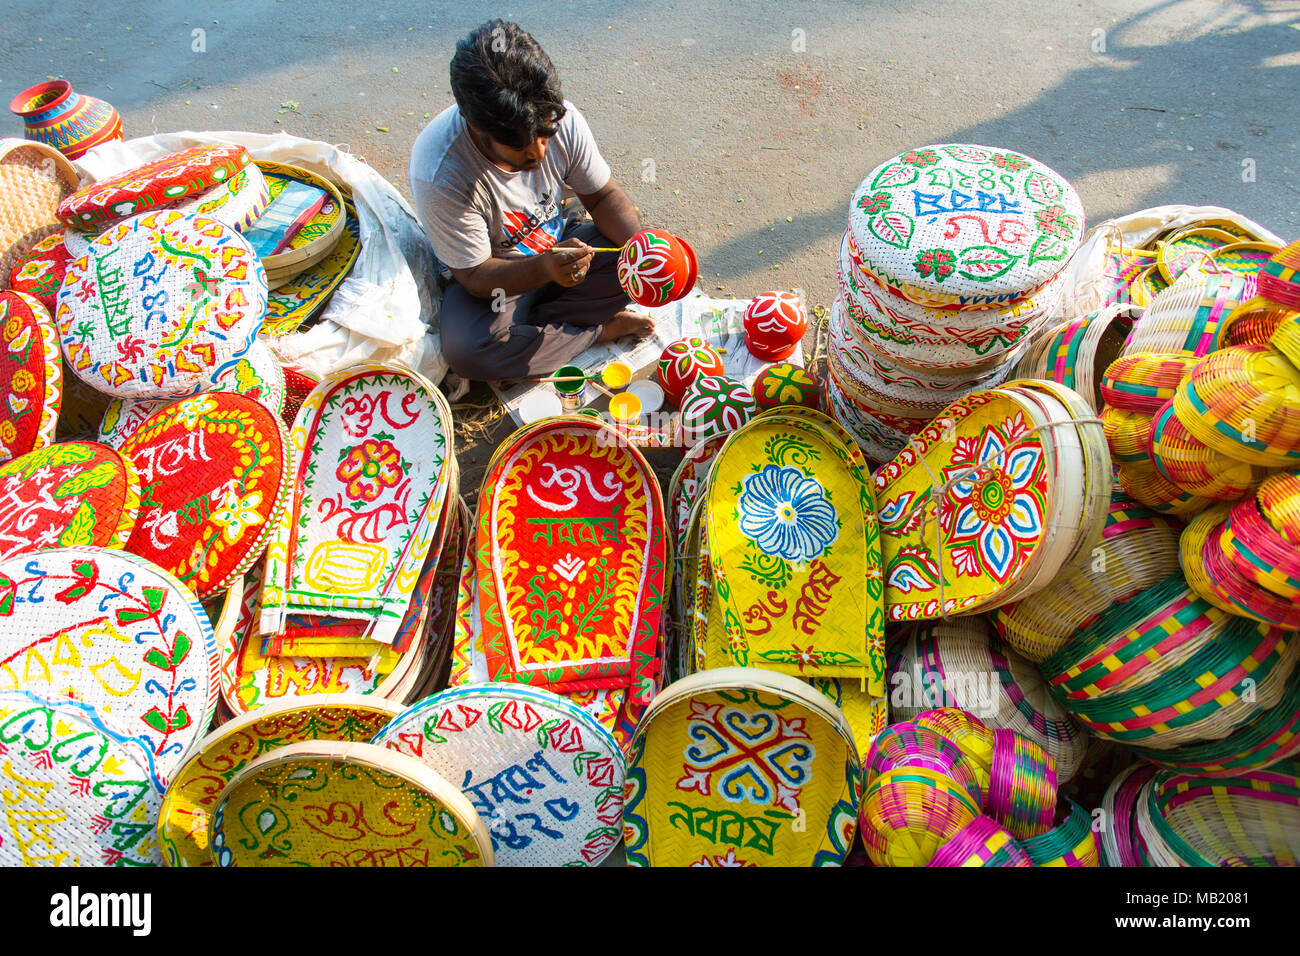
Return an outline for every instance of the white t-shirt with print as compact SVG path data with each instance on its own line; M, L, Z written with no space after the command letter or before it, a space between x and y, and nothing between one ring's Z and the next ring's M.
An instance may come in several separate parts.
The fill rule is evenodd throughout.
M475 145L457 106L452 105L433 119L415 141L408 175L417 213L439 261L448 268L469 269L491 258L515 258L543 253L558 241L563 228L561 203L565 186L580 194L594 194L606 185L612 173L600 153L586 120L570 102L565 101L566 112L537 169L509 173L496 166Z

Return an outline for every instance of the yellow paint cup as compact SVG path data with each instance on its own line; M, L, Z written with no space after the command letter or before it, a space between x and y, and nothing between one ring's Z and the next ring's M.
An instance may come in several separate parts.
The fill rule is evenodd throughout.
M613 389L620 389L624 387L631 381L632 369L627 363L616 361L606 365L601 374L602 380L606 387Z
M611 397L609 404L609 411L614 420L623 424L634 424L639 418L642 408L641 400L634 394L624 392Z

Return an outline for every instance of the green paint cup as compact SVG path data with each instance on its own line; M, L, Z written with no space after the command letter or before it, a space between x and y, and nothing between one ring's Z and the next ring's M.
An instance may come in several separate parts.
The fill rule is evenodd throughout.
M574 366L564 366L554 373L555 379L575 379L571 381L555 381L553 384L565 413L571 413L579 411L586 404L586 374L581 368Z

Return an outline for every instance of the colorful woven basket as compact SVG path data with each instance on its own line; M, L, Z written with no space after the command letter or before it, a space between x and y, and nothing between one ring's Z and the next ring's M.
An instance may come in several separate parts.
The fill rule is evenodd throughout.
M1229 614L1199 597L1179 572L1127 602L1104 612L1040 666L1058 699L1080 721L1102 737L1157 750L1223 737L1277 703L1300 654L1300 647L1290 632Z
M1179 529L1174 523L1119 494L1112 501L1100 544L1061 572L1047 588L1015 604L996 609L991 617L1004 641L1027 659L1038 664L1059 650L1077 630L1088 625L1107 608L1120 604L1169 576L1179 567Z
M1122 465L1136 465L1140 468L1150 462L1149 436L1152 416L1144 413L1128 411L1120 407L1108 405L1102 410L1101 417L1112 459L1116 463Z
M1212 500L1200 497L1185 491L1168 481L1154 466L1147 468L1135 463L1126 463L1119 466L1116 476L1117 481L1124 494L1158 513L1187 520L1215 504Z
M0 138L0 289L5 288L16 262L37 244L58 229L57 210L60 202L78 188L79 178L76 170L64 155L50 145L16 138Z
M344 196L344 208L347 216L341 236L327 255L322 260L269 291L264 326L265 333L270 336L282 336L296 331L302 326L309 323L325 310L335 290L350 274L361 252L360 223L356 208L347 190L341 190Z
M1134 353L1118 358L1107 368L1100 387L1103 400L1109 407L1150 416L1157 413L1171 400L1177 387L1199 362L1200 358L1192 355L1161 353Z
M1300 546L1300 471L1288 471L1273 474L1261 482L1255 498L1261 513L1280 536L1293 546Z
M1046 832L1021 841L1021 847L1036 866L1055 867L1100 867L1100 853L1096 835L1092 830L1093 816L1073 800L1063 800L1058 806L1054 826Z
M1227 246L1241 241L1242 236L1224 229L1197 224L1179 231L1157 244L1158 254L1157 263L1164 278L1171 283L1176 282L1178 278L1190 269L1202 268L1215 261L1215 253Z
M865 790L859 812L860 830L864 848L875 866L927 866L940 848L980 814L981 808L965 787L939 772L919 767L901 767L886 771L875 778Z
M1216 501L1236 501L1251 494L1268 473L1268 468L1239 460L1207 446L1188 430L1176 413L1173 399L1152 420L1149 442L1151 458L1160 474L1184 491L1196 496Z
M903 722L888 726L875 737L864 764L864 781L867 788L881 774L896 768L917 767L933 770L964 786L977 805L982 804L983 797L975 762L957 745L930 727L912 722Z
M1300 766L1290 761L1266 770L1250 772L1233 778L1219 779L1161 772L1145 785L1135 808L1136 825L1146 850L1145 861L1156 866L1295 866L1300 864Z
M1260 295L1268 300L1293 310L1300 310L1300 240L1290 244L1273 255L1268 263L1261 267L1258 278Z
M933 729L959 747L974 767L981 794L987 793L994 741L993 732L979 718L959 708L945 707L923 711L910 721L913 725Z
M1026 840L1051 830L1057 799L1057 771L1055 762L1047 752L1032 741L1010 730L995 730L989 789L984 808L1017 839Z
M1283 248L1275 243L1251 240L1234 242L1212 250L1210 254L1215 264L1222 269L1241 275L1256 275Z
M1145 786L1159 772L1156 767L1138 763L1122 769L1111 782L1105 793L1100 807L1102 819L1108 822L1100 831L1099 844L1102 865L1108 867L1141 867L1146 852L1141 835L1137 830L1134 810Z
M1130 355L1142 352L1207 354L1216 348L1221 326L1239 305L1254 296L1255 278L1225 273L1206 273L1193 268L1156 296L1134 327L1125 345L1124 354Z
M1086 400L1094 412L1102 408L1104 397L1101 387L1104 372L1119 356L1134 320L1142 315L1140 307L1125 304L1108 306L1065 324L1037 339L1016 365L1012 377L1052 380L1074 389Z
M1051 753L1063 779L1069 779L1080 765L1088 743L1088 734L1050 694L1034 666L1001 643L982 616L917 625L890 659L891 708L895 717L906 720L929 708L955 707L972 714L991 729L1014 729Z
M1212 353L1179 386L1173 399L1175 412L1188 431L1210 447L1236 459L1272 468L1293 466L1300 461L1300 371L1281 354L1268 346L1237 346Z
M1035 865L1015 838L992 817L980 815L964 826L937 850L927 865L933 867L1031 867Z

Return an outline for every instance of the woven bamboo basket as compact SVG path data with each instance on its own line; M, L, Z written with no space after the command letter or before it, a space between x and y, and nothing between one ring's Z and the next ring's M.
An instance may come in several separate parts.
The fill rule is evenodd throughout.
M973 715L992 729L1013 729L1051 753L1063 780L1069 779L1077 769L1088 746L1088 736L1045 687L1035 667L996 638L984 617L969 617L918 625L890 661L894 717L906 720L931 707L956 707ZM909 690L911 699L899 704L902 688Z
M1155 298L1135 325L1125 345L1124 354L1128 355L1140 352L1208 354L1216 348L1220 327L1236 307L1253 296L1255 283L1251 277L1193 269L1187 272Z
M1178 572L1133 600L1107 611L1040 666L1052 690L1073 715L1101 737L1158 750L1225 736L1277 702L1300 653L1300 641L1284 630L1226 613L1197 596Z
M1037 663L1056 653L1076 631L1090 624L1103 610L1128 600L1178 569L1179 551L1179 529L1167 519L1122 496L1113 498L1099 545L1059 573L1050 586L1013 605L997 608L991 618L1003 639L1028 660Z
M972 800L966 787L935 771L913 766L889 770L879 775L865 790L859 812L860 830L864 848L875 866L926 866L940 848L980 814L980 804Z
M1214 262L1221 268L1239 275L1257 275L1261 268L1277 253L1283 248L1275 243L1251 240L1231 243L1214 250L1210 254Z
M1121 770L1110 783L1101 802L1100 808L1103 818L1110 822L1099 833L1099 846L1102 865L1106 867L1141 867L1145 849L1135 824L1134 809L1146 785L1158 772L1158 768L1139 762Z
M1223 524L1232 505L1220 502L1191 519L1182 532L1179 539L1179 560L1184 575L1190 587L1202 598L1211 604L1229 614L1239 613L1231 601L1221 595L1218 584L1208 575L1203 556L1211 534Z
M1047 752L1032 741L1013 731L1001 729L993 732L995 737L989 791L985 803L987 811L1017 839L1026 840L1051 830L1057 798L1057 775L1055 762Z
M1231 605L1232 612L1254 620L1284 628L1300 628L1300 605L1292 598L1280 597L1245 575L1238 564L1232 561L1223 543L1227 528L1226 521L1209 529L1201 556L1206 577L1220 598Z
M8 288L11 273L17 261L39 242L60 228L56 212L60 201L77 189L79 178L71 163L57 150L42 143L13 138L0 139L0 292Z
M1185 521L1214 505L1213 501L1186 492L1174 485L1154 468L1142 469L1125 463L1118 468L1117 479L1122 491L1136 501L1162 514L1176 517Z
M1172 399L1152 421L1150 435L1151 458L1160 474L1185 492L1210 500L1232 502L1251 494L1268 473L1268 469L1239 460L1209 447L1193 435L1176 415Z
M976 805L981 805L983 800L982 791L974 761L967 757L960 747L930 727L912 722L903 722L888 726L874 738L864 764L864 783L869 787L876 777L890 770L898 768L925 768L942 774L965 788Z
M981 815L962 828L935 853L928 866L935 867L1033 867L1034 863L1013 836L992 817Z
M1290 244L1278 252L1259 270L1258 279L1259 294L1270 301L1293 310L1300 310L1300 240Z
M1145 415L1155 415L1172 398L1178 385L1201 360L1196 356L1164 353L1133 353L1119 358L1107 367L1100 386L1101 395L1107 406Z
M1112 461L1120 465L1144 465L1150 463L1149 435L1152 416L1108 405L1102 410L1101 417Z
M1157 264L1163 277L1170 283L1176 282L1180 276L1207 260L1213 260L1214 254L1224 247L1242 241L1242 237L1232 232L1210 226L1193 225L1174 234L1166 240L1157 244Z
M1213 776L1231 776L1247 771L1264 769L1282 760L1294 758L1300 751L1300 668L1296 668L1288 678L1282 695L1275 705L1259 713L1254 719L1242 724L1225 737L1188 744L1165 750L1151 750L1144 748L1132 748L1133 753L1162 767L1182 772Z
M1257 345L1268 344L1281 325L1295 318L1298 313L1257 296L1238 306L1221 325L1219 333L1218 349L1241 345Z
M1168 283L1160 272L1158 266L1153 263L1141 271L1131 282L1128 289L1129 301L1138 306L1145 308L1149 307L1154 301L1157 295L1168 287Z
M1092 816L1076 802L1067 799L1059 802L1053 827L1046 832L1023 841L1020 846L1036 866L1051 867L1100 867L1100 853L1096 836L1092 829Z
M1024 356L1017 362L1012 378L1050 379L1075 390L1087 401L1094 414L1102 407L1103 397L1100 388L1102 373L1120 354L1134 321L1142 314L1142 308L1127 304L1114 304L1068 323L1036 339Z
M1276 350L1266 346L1239 346L1215 352L1204 360L1178 388L1173 401L1176 414L1189 431L1207 445L1231 457L1270 468L1293 467L1300 463L1300 371Z
M1267 770L1251 772L1228 780L1161 772L1145 788L1135 808L1136 825L1146 847L1149 863L1159 866L1297 866L1300 859L1300 766L1291 761Z
M1264 480L1257 491L1256 500L1259 510L1278 534L1291 545L1300 547L1300 471L1277 472Z
M992 756L993 733L979 718L958 708L937 708L919 713L911 722L914 726L931 728L958 746L973 765L981 794L987 793Z
M1253 499L1240 502L1232 508L1226 520L1220 546L1225 556L1245 577L1278 596L1293 601L1300 601L1300 550L1282 538L1262 516Z
M1300 312L1295 313L1289 312L1283 317L1279 317L1268 340L1269 344L1287 358L1293 366L1300 367Z

